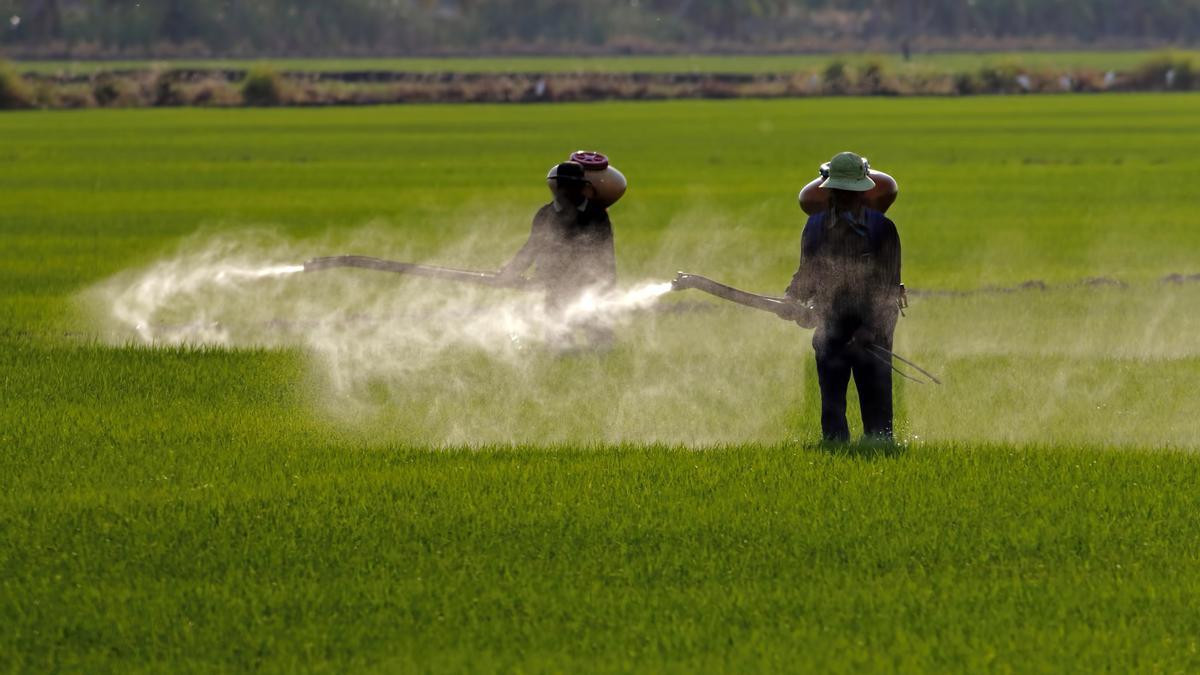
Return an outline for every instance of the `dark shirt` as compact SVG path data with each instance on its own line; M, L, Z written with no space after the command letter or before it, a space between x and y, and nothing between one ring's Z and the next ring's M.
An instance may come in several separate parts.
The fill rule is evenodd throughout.
M801 262L787 290L787 296L803 301L811 301L820 324L851 330L857 325L865 326L880 335L890 334L895 324L901 280L901 247L895 224L878 211L862 207L857 213L841 212L835 221L829 211L810 216L802 233Z
M589 201L578 207L551 202L542 207L533 218L530 237L509 266L512 272L521 273L531 265L536 268L531 278L555 294L577 293L592 287L609 288L616 284L616 267L612 228L606 209Z

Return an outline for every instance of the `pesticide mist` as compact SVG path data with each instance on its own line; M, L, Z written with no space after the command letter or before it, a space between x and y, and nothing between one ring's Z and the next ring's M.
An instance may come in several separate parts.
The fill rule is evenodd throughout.
M120 274L87 291L85 301L101 322L108 343L156 346L216 346L232 348L299 348L309 357L316 399L333 418L358 424L376 422L391 427L394 437L425 442L492 443L582 440L630 440L623 408L643 409L629 398L646 389L637 377L628 377L618 392L602 361L617 363L624 374L645 373L644 359L665 361L643 332L636 349L626 345L609 352L590 352L581 325L625 330L672 289L668 281L635 282L614 290L589 292L555 314L547 313L539 293L481 287L361 269L334 269L305 272L302 261L329 251L327 243L290 241L268 232L190 238L175 253L139 269ZM679 418L689 414L687 404L672 402L672 415L631 436L641 440L708 441L707 431ZM378 235L366 230L341 247L374 253L381 249ZM433 262L453 264L456 250ZM385 249L390 257L404 257L407 252ZM591 419L581 433L580 418ZM597 388L604 389L602 405Z
M365 228L330 239L304 241L261 231L191 237L172 253L102 282L82 295L106 342L117 345L298 349L309 366L302 376L317 416L376 441L435 445L665 443L704 447L726 443L808 441L818 436L819 402L808 332L763 313L689 293L670 293L669 275L682 267L724 278L755 254L732 228L695 227L696 214L687 215L684 227L667 227L642 269L663 270L661 277L627 282L615 292L586 294L559 316L546 314L539 295L351 268L304 272L302 262L316 256L351 253L451 266L496 269L519 242L466 239L444 250L415 252L398 247L394 231ZM1200 416L1188 408L1200 364L1199 285L1145 282L1126 285L1080 285L1042 290L918 296L897 329L896 350L944 376L945 387L895 383L898 432L902 438L934 442L1077 443L1195 447L1200 434ZM616 330L615 348L598 352L581 349L579 325L589 321ZM856 428L856 401L850 396L851 425ZM780 261L782 287L791 259Z

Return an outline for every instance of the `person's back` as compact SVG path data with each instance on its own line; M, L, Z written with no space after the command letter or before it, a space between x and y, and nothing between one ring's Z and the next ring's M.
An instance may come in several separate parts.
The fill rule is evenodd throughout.
M534 218L531 238L536 241L535 267L532 278L545 287L549 295L566 299L589 289L608 289L616 284L616 267L612 227L606 210L589 200L579 205L565 205L554 201L541 207Z
M613 341L611 328L592 317L568 317L570 305L588 291L607 292L616 286L616 265L612 226L606 208L589 198L585 189L588 185L581 164L565 162L555 166L547 180L553 183L553 201L541 207L534 216L529 238L510 262L503 267L500 273L501 278L516 278L533 266L531 279L545 290L545 309L566 327L566 338L558 341L571 343L570 333L575 329L583 330L590 348L607 348Z
M810 302L821 327L834 339L844 336L847 341L863 325L879 336L890 335L895 320L896 290L900 284L900 246L895 224L880 212L859 205L840 212L833 209L809 217L802 236L802 264L787 291L789 297L806 298Z
M853 375L859 394L865 435L890 440L893 432L891 359L878 351L881 346L889 355L902 291L900 280L900 244L896 227L884 214L866 207L861 194L873 186L866 160L852 153L841 153L830 162L830 176L822 186L831 191L829 210L809 217L802 236L801 263L786 294L803 306L811 307L816 330L813 339L822 399L822 430L825 440L849 441L849 431L845 416L847 387Z

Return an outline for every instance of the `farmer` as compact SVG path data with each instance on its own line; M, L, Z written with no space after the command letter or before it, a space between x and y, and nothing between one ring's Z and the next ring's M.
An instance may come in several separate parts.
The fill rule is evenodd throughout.
M539 209L533 219L530 237L514 257L499 273L503 279L516 279L532 266L535 270L531 279L545 289L545 306L548 312L563 322L571 319L565 315L572 304L587 292L607 292L616 285L616 267L612 227L606 209L586 194L590 189L582 164L568 161L554 167L546 178L552 189L553 200ZM569 331L577 327L583 331L592 348L606 348L612 344L612 332L609 327L583 316L576 325L567 327Z
M859 397L865 437L888 441L893 439L893 421L891 351L894 330L903 296L901 281L901 248L896 226L885 215L866 206L862 194L874 186L866 159L848 151L834 156L829 165L829 176L820 186L831 193L827 210L810 216L803 231L800 264L785 295L812 310L788 318L803 319L816 329L813 338L822 403L821 423L824 440L845 443L850 437L846 416L846 398L850 377L854 378Z

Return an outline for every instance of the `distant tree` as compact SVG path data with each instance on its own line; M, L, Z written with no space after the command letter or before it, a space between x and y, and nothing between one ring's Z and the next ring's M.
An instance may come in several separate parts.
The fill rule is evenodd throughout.
M189 0L166 0L166 6L159 28L159 36L166 41L180 43L197 36L199 18L194 12L194 8Z
M30 39L51 39L61 37L63 24L61 8L58 0L26 0L24 11L21 17L20 27Z
M0 0L0 13L20 17L0 32L0 44L86 43L110 50L148 50L160 43L199 43L214 53L322 55L504 49L570 49L582 44L602 46L616 42L670 44L680 49L739 43L751 49L767 49L802 39L814 44L844 45L849 40L891 44L904 53L911 53L924 37L972 47L979 36L1008 41L1053 37L1079 42L1125 42L1195 44L1200 38L1200 0L813 0L482 0Z

